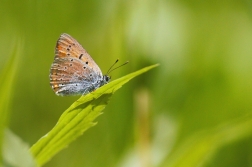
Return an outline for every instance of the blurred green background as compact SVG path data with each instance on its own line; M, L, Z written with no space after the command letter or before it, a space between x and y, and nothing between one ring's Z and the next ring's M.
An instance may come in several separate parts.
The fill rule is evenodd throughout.
M16 73L12 85L9 107L8 125L13 132L30 145L34 143L54 126L62 112L72 104L79 97L57 97L49 86L49 70L54 58L54 48L61 33L68 33L78 40L105 73L118 57L122 63L129 59L129 64L113 72L112 80L151 64L160 63L160 66L128 83L113 96L103 114L97 119L98 125L90 129L68 147L55 156L45 167L66 166L99 167L109 167L116 166L121 167L192 166L215 167L252 167L252 11L252 2L247 0L233 1L183 1L145 0L125 1L113 0L103 1L99 0L49 1L12 1L0 0L0 72L4 70L18 44L19 50L17 56ZM2 92L2 96L8 96Z

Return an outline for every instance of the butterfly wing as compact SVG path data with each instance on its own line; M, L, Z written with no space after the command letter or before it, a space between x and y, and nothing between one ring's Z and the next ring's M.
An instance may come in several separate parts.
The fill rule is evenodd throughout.
M83 62L87 64L95 71L99 73L102 73L99 67L87 52L74 38L69 35L65 33L63 33L58 40L56 45L55 54L55 59L57 58L74 57L79 59Z
M67 34L62 34L57 42L54 61L51 67L50 74L50 84L52 88L57 95L67 95L84 94L89 92L94 89L94 84L102 79L102 72L98 66L91 57L81 45L73 38Z

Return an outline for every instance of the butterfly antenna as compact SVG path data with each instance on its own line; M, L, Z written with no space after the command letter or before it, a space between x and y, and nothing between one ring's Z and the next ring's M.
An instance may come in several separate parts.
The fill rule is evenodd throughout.
M112 67L120 60L118 59L117 59L114 64L110 67L106 74L109 74L111 69L112 69Z
M111 73L113 71L118 68L123 66L129 63L129 61L127 61L123 64L111 70L111 69L119 60L117 58L117 60L108 71L107 74Z

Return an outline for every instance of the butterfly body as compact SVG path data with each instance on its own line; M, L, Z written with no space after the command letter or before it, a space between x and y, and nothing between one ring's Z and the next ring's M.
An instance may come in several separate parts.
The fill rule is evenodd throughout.
M50 75L50 84L54 92L58 95L64 96L71 95L84 95L95 90L96 89L109 82L110 77L106 75L103 76L101 70L95 62L82 46L73 38L67 34L62 34L58 40L56 45L54 62L51 66Z

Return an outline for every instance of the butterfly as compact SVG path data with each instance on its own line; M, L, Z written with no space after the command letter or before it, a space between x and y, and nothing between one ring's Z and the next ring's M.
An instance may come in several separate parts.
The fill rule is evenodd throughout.
M92 58L87 52L74 38L67 34L64 33L60 35L56 45L54 61L51 66L50 73L50 83L51 87L56 94L57 95L65 96L72 95L84 95L93 91L102 86L110 81L111 77L107 75L107 74L115 69L111 70L111 69L118 60L113 64L109 70L106 75L103 75L99 67ZM129 63L127 62L122 65Z

